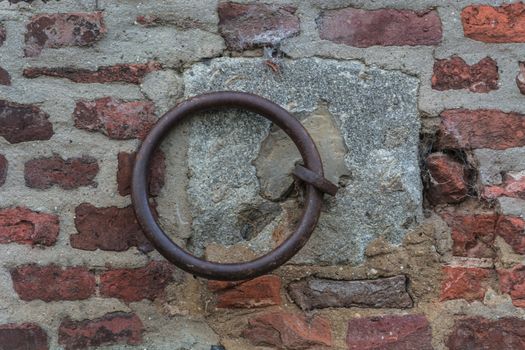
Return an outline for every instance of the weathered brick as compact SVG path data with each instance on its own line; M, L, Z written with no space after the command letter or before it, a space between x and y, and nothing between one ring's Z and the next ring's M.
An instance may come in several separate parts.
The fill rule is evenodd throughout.
M0 186L1 186L5 183L7 176L8 166L8 162L4 155L0 154Z
M117 177L118 191L121 196L128 196L131 192L131 183L134 164L136 156L136 152L131 153L123 152L118 153L118 166ZM166 167L165 160L165 156L163 152L159 150L153 155L150 166L148 175L149 185L149 194L152 196L157 196L164 185Z
M401 275L399 276L370 280L340 281L314 278L290 283L288 287L288 292L292 299L302 310L309 310L323 308L334 307L397 308L407 308L412 307L413 303L411 298L406 289L407 281L405 276Z
M316 316L309 318L303 315L284 312L276 312L257 316L249 320L249 325L242 333L243 337L247 338L253 345L262 346L274 346L280 349L288 349L292 350L307 349L324 349L332 346L331 326L330 321L320 316Z
M459 203L468 197L468 181L467 172L465 166L451 156L440 152L431 154L426 159L426 165L429 177L428 197L431 202L435 204L450 203Z
M155 61L143 64L119 64L111 66L104 66L100 67L96 70L92 70L70 67L60 67L56 68L40 67L33 67L24 69L23 74L26 78L36 78L42 76L65 78L77 83L102 83L121 82L135 84L140 84L148 73L161 69L161 65Z
M525 96L525 62L520 62L519 65L519 72L516 78L516 82L519 90L520 90L521 94L524 94Z
M88 156L83 156L79 158L72 158L64 159L57 155L51 157L34 159L25 163L25 168L24 173L26 186L33 188L44 189L50 188L55 184L66 190L75 189L84 186L92 186L96 187L97 183L93 181L98 173L99 169L97 160Z
M138 247L140 251L147 252L152 251L153 248L145 236L137 220L132 206L121 208L116 207L98 208L88 203L84 203L75 208L75 224L78 234L74 234L70 236L70 242L72 247L79 249L88 250L92 251L98 249L109 251L124 251L134 246Z
M1 67L0 68L0 85L4 85L9 86L11 85L11 79L10 75L6 70Z
M83 349L90 347L95 347L118 344L138 345L142 342L142 335L144 331L144 327L141 320L136 314L121 312L113 312L92 320L75 321L68 318L64 319L61 323L58 332L58 341L66 350Z
M52 125L48 120L49 116L37 107L32 105L26 105L9 102L4 100L0 100L0 136L4 137L8 142L13 144L27 141L48 140L54 135Z
M497 234L505 240L507 244L511 246L515 252L521 254L525 254L525 222L522 218L518 217L510 216L503 216L503 215L499 217L497 225Z
M300 32L300 23L299 19L295 14L296 8L292 6L259 3L245 4L241 4L230 2L219 3L218 11L219 17L219 30L226 42L227 47L231 50L241 50L259 47L276 45L284 39L295 35Z
M414 349L421 350L433 350L431 342L432 338L430 324L424 315L409 315L403 316L389 315L387 316L376 316L351 319L348 323L347 338L347 343L348 349L365 350L387 349L404 350Z
M456 299L464 299L468 301L481 300L484 298L487 288L487 283L490 275L490 271L482 268L471 268L461 267L445 266L443 269L444 279L442 283L440 298L441 301Z
M368 10L353 8L343 8L345 9L328 10L322 13L318 22L320 37L337 43L363 48L378 45L382 46L429 45L436 45L441 42L442 34L442 25L437 11L431 10L420 12L409 10L388 9Z
M483 189L482 196L486 199L492 200L502 196L514 198L525 199L525 174L520 174L512 175L514 174L505 173L503 175L503 179L502 183L498 185L486 186Z
M480 317L468 317L456 321L454 325L451 333L446 341L446 345L449 350L473 350L477 349L492 350L512 350L525 349L525 320L515 317L505 317L498 319L490 320Z
M445 111L441 113L441 120L438 144L442 149L465 149L488 148L501 150L513 147L520 147L525 146L525 116L517 113L507 113L497 110L482 109L478 110L455 109Z
M47 333L39 326L33 323L24 323L20 324L0 324L0 350L49 350Z
M166 262L153 261L144 267L133 269L114 269L101 274L100 279L100 294L105 297L112 298L119 298L126 302L139 301L143 299L153 300L164 294L165 287L170 283L174 281L174 274L176 270L174 266Z
M447 223L451 229L451 235L453 243L452 250L453 255L457 256L479 258L493 258L495 255L493 245L497 229L498 216L494 214L460 214L445 212L440 214Z
M92 101L78 101L75 108L74 113L75 126L80 129L96 132L100 132L113 139L123 140L137 138L144 138L155 123L156 119L154 112L154 104L149 101L135 101L129 102L116 99L110 97L106 97Z
M484 93L498 89L498 82L499 78L498 67L496 61L489 57L484 58L477 63L469 66L460 56L453 56L449 59L438 59L434 64L432 80L432 88L441 91L453 89L468 89L473 92Z
M46 302L66 300L81 300L89 298L94 294L96 284L94 274L84 267L62 267L55 265L40 266L33 264L20 266L11 270L11 275L14 287L20 298L25 301L36 300L42 300Z
M500 289L502 293L506 293L510 295L512 299L514 305L520 307L525 307L525 265L520 264L508 269L498 269L499 283Z
M251 280L239 282L209 281L208 288L215 293L216 307L221 308L251 308L268 306L281 304L280 287L281 289L281 280L278 276L268 275L256 278Z
M473 5L465 7L461 13L464 35L474 40L490 43L516 43L525 42L525 4L520 2L498 6L482 5Z
M0 209L0 244L15 243L21 244L51 246L54 245L57 240L59 232L59 220L57 216L51 214L35 212L26 208L18 207L16 208Z
M41 14L33 16L27 26L27 31L25 35L25 55L28 57L38 56L44 48L57 48L71 46L89 46L101 39L106 31L102 12L93 12L91 13L63 13Z

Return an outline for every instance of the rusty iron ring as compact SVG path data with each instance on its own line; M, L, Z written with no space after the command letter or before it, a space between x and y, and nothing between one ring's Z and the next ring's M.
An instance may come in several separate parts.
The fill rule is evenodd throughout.
M166 113L155 125L145 139L137 154L133 171L131 196L137 218L147 237L158 251L168 260L180 268L194 275L213 280L241 280L250 279L272 271L293 257L307 242L317 223L321 210L323 191L334 195L337 187L324 179L322 161L313 140L299 121L278 105L262 97L248 93L224 91L204 94L188 99ZM237 108L247 110L263 116L284 130L296 145L304 161L304 167L298 166L293 174L306 183L304 211L294 231L283 243L267 254L251 261L240 263L219 263L207 261L196 257L182 249L169 238L157 223L149 205L147 176L150 161L155 151L172 128L188 116L200 112L219 108Z

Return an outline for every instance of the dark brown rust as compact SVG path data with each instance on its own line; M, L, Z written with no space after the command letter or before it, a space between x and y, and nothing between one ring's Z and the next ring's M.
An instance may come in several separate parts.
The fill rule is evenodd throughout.
M197 96L183 102L165 114L153 128L142 144L137 154L132 181L132 199L138 221L144 230L146 236L160 253L168 260L180 268L194 275L215 280L246 280L265 274L277 268L294 256L307 242L317 223L320 213L323 192L335 194L336 187L325 179L321 159L313 140L299 121L282 108L269 100L252 94L239 92L215 92ZM284 130L296 145L303 159L305 169L297 176L307 183L304 210L302 215L293 233L279 246L267 254L251 261L240 263L228 263L224 264L207 261L196 257L185 251L171 240L158 225L148 204L148 185L147 176L150 161L155 151L172 128L185 118L196 113L217 108L241 108L262 115Z

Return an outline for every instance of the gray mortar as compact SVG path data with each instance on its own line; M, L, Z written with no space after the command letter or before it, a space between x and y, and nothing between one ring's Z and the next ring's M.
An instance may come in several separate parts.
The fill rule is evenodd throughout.
M416 106L417 80L404 74L367 67L356 61L338 61L313 58L282 62L282 72L277 75L267 68L261 59L233 59L221 58L202 64L197 64L183 74L188 97L199 93L224 89L257 93L281 105L293 113L314 113L320 101L326 101L330 113L338 124L346 146L349 151L344 158L348 171L352 175L346 188L342 189L336 198L325 200L326 209L312 238L303 251L294 259L295 263L345 264L361 262L366 244L381 235L392 243L400 243L407 229L416 225L421 216L421 188L417 155L419 132L419 119ZM192 123L189 152L190 183L188 191L191 201L194 217L192 243L197 247L204 247L213 234L214 241L226 244L234 244L236 215L240 207L247 204L256 205L261 199L258 195L260 190L254 167L250 163L256 156L258 148L268 129L268 123L261 119L255 119L239 113L227 115L220 114L206 120L198 119ZM277 173L287 170L279 167Z

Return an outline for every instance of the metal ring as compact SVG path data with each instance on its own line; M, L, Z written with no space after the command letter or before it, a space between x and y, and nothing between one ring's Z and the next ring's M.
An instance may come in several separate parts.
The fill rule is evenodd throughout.
M317 175L316 179L323 178L323 168L321 159L313 140L299 121L278 105L262 97L248 93L223 91L205 94L188 99L166 113L155 125L145 139L138 152L133 172L131 197L137 218L146 236L157 250L168 260L180 268L194 275L209 279L220 280L241 280L250 279L272 271L293 257L307 242L317 223L321 210L323 192L314 185L307 182L304 211L294 231L283 243L267 254L251 261L240 263L219 263L207 261L196 257L184 250L172 241L159 226L149 206L147 178L149 164L154 152L173 127L190 115L215 108L239 108L254 112L265 117L281 128L294 142L302 156L305 168Z

